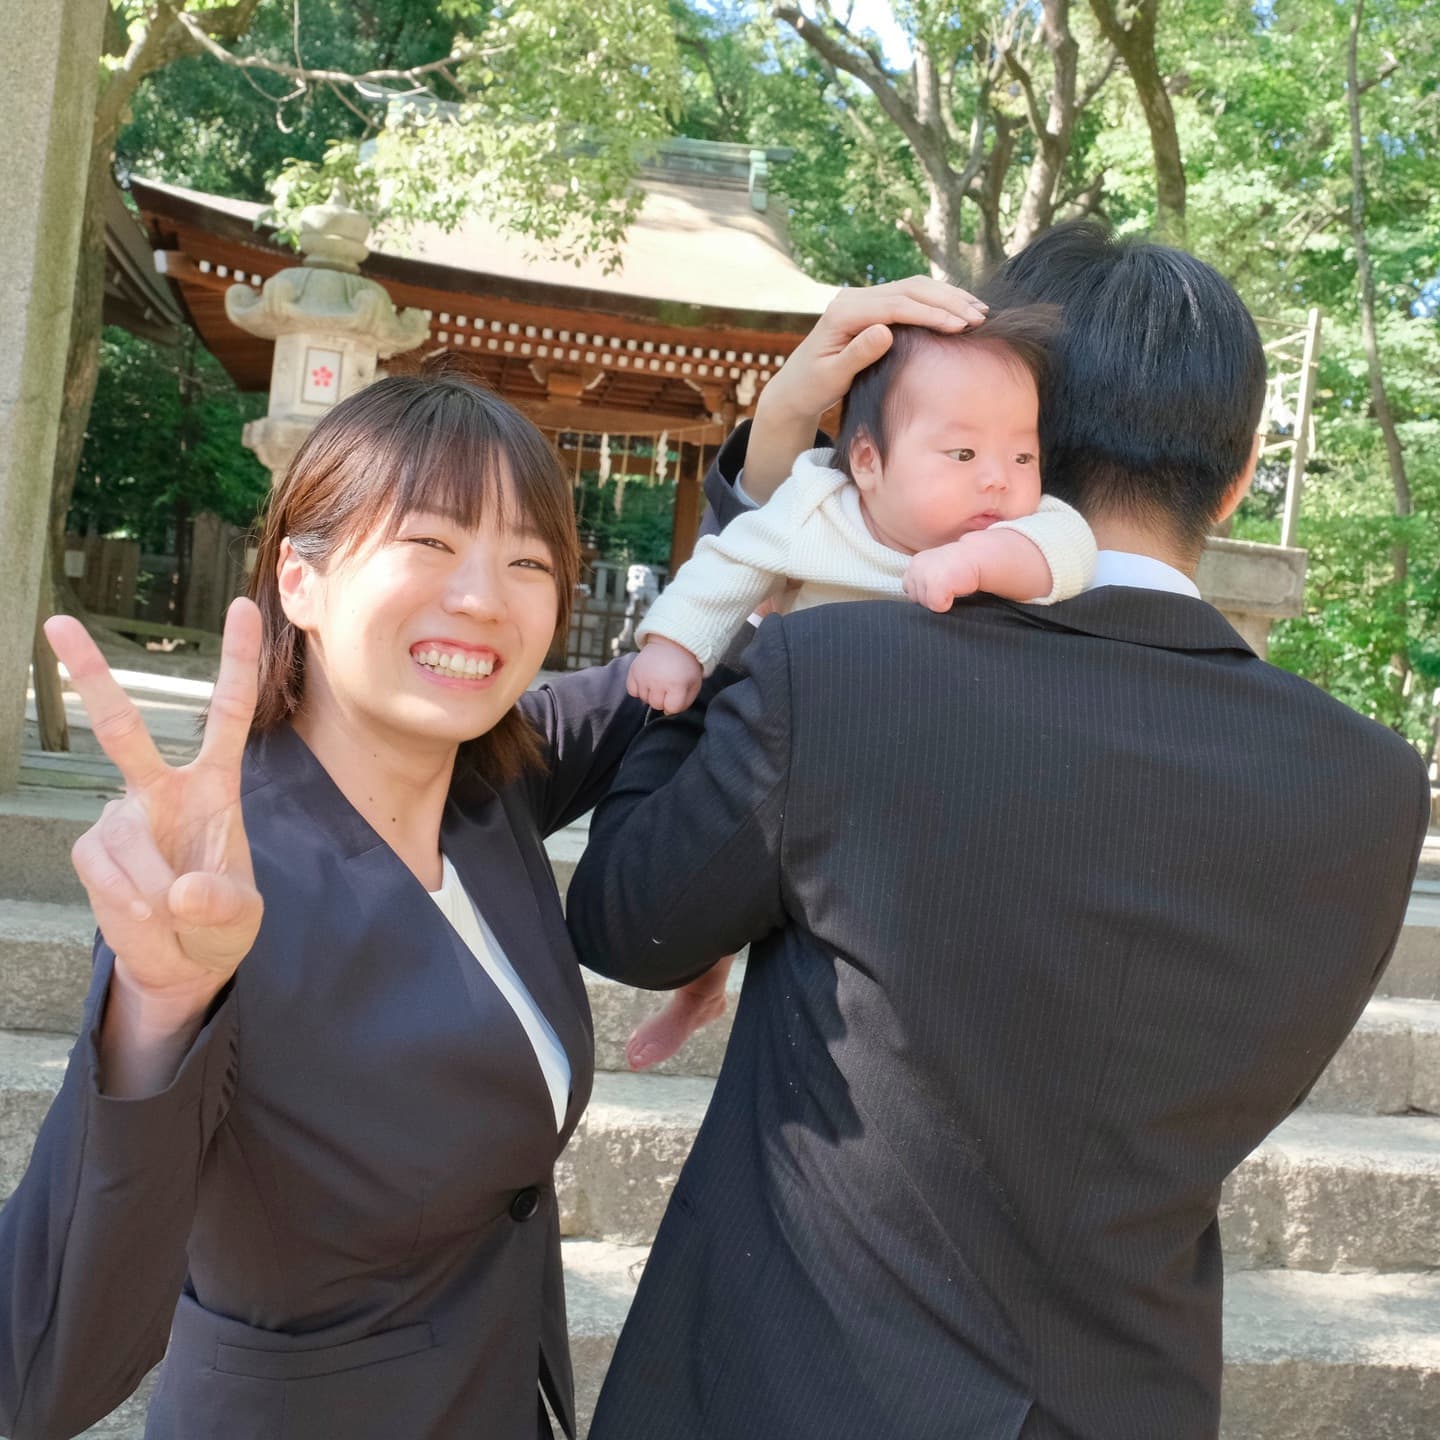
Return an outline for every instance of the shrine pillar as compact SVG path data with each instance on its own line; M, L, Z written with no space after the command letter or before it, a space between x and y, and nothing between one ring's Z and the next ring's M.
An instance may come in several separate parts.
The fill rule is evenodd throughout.
M27 676L33 648L69 336L106 5L100 0L14 0L0 6L0 45L7 58L7 82L0 94L0 128L4 135L8 201L0 215L0 292L7 300L6 344L0 348L0 536L4 536L5 558L0 570L0 690L0 793L14 789L19 781Z

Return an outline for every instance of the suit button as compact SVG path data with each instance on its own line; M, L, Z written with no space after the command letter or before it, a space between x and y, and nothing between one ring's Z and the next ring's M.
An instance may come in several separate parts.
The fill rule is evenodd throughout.
M514 1221L522 1223L530 1220L540 1208L540 1193L535 1187L528 1187L515 1194L510 1206L510 1215Z

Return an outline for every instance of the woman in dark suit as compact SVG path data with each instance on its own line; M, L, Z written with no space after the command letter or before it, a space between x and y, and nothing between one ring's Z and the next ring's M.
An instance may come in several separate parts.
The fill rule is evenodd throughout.
M624 662L526 693L565 614L579 564L569 490L540 434L501 400L459 379L387 378L341 404L312 433L271 501L249 601L233 606L202 749L192 765L168 768L80 625L60 618L48 630L128 787L73 851L101 932L81 1037L22 1184L0 1218L0 1290L10 1328L0 1339L0 1431L15 1438L72 1436L122 1402L170 1345L146 1428L150 1440L418 1440L465 1436L519 1440L550 1434L542 1393L568 1435L575 1430L552 1167L591 1093L592 1037L587 1003L541 839L595 803L645 712L625 695Z

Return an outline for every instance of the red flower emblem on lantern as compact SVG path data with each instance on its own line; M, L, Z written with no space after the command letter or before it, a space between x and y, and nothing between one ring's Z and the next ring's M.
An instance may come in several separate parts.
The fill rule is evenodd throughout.
M327 366L321 365L311 371L311 382L319 388L329 388L334 381L334 374Z

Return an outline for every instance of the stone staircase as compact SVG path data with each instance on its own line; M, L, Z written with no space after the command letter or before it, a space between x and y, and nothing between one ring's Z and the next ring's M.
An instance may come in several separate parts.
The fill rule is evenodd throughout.
M1308 1101L1238 1170L1226 1188L1222 1215L1227 1265L1225 1440L1436 1440L1440 1428L1440 838L1434 836L1399 947L1375 1000ZM588 976L597 1039L597 1077L592 1103L558 1169L571 1327L582 1420L587 1421L657 1223L704 1112L728 1035L728 1019L709 1028L658 1072L635 1077L624 1070L623 1042L657 998ZM59 1084L87 983L91 926L67 851L101 803L94 795L36 789L0 800L0 1195L8 1194L22 1172L38 1125ZM139 1440L144 1394L88 1434L110 1440ZM554 837L549 850L563 889L584 843L583 828Z

